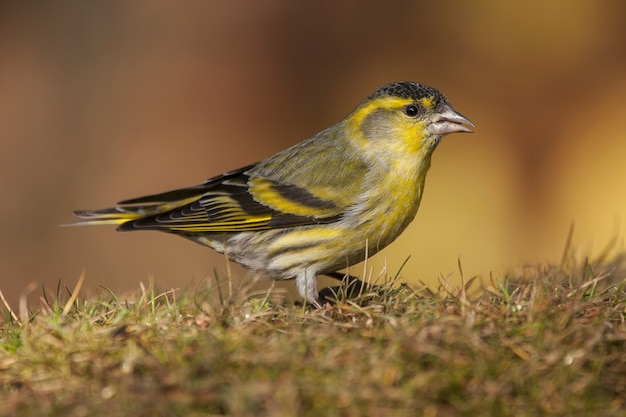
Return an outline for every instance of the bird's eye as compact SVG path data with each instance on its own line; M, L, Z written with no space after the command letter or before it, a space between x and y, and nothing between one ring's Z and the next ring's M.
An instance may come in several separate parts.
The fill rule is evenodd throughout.
M419 111L416 105L407 105L405 108L405 114L409 116L410 117L414 117L418 115Z

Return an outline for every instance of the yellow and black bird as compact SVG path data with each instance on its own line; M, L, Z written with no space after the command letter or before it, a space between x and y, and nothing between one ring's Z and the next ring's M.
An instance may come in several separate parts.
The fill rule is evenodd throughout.
M434 88L412 82L398 82L385 85L372 93L344 119L308 139L264 160L214 177L201 184L158 194L122 201L114 208L92 211L75 211L76 215L85 220L77 224L119 224L118 231L155 230L176 234L225 253L230 260L277 280L295 279L300 295L319 308L316 276L328 274L362 261L394 241L413 219L418 210L433 152L444 135L457 132L471 132L472 123L452 108L444 95Z

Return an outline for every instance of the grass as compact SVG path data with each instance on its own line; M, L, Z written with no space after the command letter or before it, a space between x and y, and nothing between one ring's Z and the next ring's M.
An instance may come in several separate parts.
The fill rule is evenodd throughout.
M437 288L411 287L394 278L382 283L380 290L316 310L269 296L251 297L226 285L208 284L204 290L157 292L152 286L142 287L133 299L122 299L106 290L96 299L80 299L77 289L65 292L61 287L34 312L24 308L16 312L5 306L0 332L0 413L4 416L361 416L466 416L613 416L626 415L626 297L624 256L601 262L527 267L503 277L492 277L482 284L470 279L457 289L443 279Z

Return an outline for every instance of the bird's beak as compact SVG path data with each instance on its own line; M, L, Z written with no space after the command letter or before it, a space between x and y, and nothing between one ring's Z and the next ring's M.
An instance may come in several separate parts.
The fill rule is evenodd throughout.
M446 104L442 110L433 115L432 121L428 124L427 129L431 134L442 135L459 132L464 132L471 133L473 132L470 127L475 127L475 125L468 119L453 109L450 105Z

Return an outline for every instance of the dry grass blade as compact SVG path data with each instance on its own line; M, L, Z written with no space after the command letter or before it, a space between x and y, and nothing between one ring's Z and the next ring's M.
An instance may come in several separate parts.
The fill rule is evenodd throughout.
M13 310L7 301L2 291L0 289L0 300L1 300L3 304L5 309L7 310L11 317L13 321L21 325L21 324L17 315Z
M77 282L75 287L65 305L62 311L61 316L63 318L65 318L71 310L73 305L76 300L85 280L85 271L82 271Z

